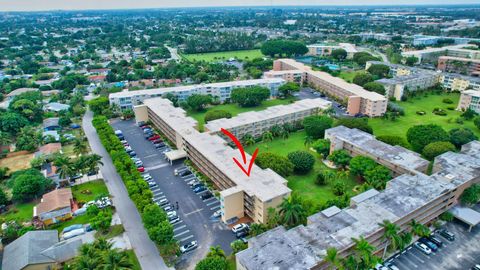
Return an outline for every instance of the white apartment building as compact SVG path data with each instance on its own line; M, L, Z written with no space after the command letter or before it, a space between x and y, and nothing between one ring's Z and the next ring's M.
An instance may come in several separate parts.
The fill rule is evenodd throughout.
M233 89L240 88L244 88L258 86L269 88L271 97L274 97L278 95L278 88L286 82L282 79L274 78L268 78L266 79L245 80L239 81L234 81L217 83L190 85L173 87L169 87L132 91L127 90L109 95L109 102L118 106L122 109L130 109L134 106L142 104L144 100L155 97L162 97L169 93L176 95L180 101L184 101L191 95L195 94L210 95L213 97L218 97L219 101L223 102L229 99Z
M331 55L332 51L336 49L344 49L347 53L347 59L352 59L354 54L358 52L354 44L348 43L340 43L336 44L317 44L307 45L308 51L307 55L316 56L327 56Z

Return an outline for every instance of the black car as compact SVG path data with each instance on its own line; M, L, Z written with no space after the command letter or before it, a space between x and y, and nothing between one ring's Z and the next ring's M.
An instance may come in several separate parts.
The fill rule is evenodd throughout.
M155 148L159 149L160 148L165 147L165 143L161 142L160 143L154 144Z
M426 238L423 237L419 239L419 243L420 242L426 245L434 252L436 252L438 250L438 246L437 245Z
M213 194L211 192L208 192L204 193L202 196L201 194L201 199L204 200L209 199L213 197Z
M202 183L197 183L193 185L190 187L193 189L195 189L199 187L204 187L204 184Z
M130 157L135 157L137 155L135 151L132 151L128 153Z
M193 173L189 170L186 170L182 172L178 175L182 176L186 176L191 174Z
M236 233L235 234L236 238L238 239L246 237L248 234L248 230L243 230L241 231L240 231Z
M439 238L434 236L435 235L431 235L428 237L428 241L429 240L434 243L439 247L442 247L443 243Z
M146 133L144 136L146 140L147 138L147 140L155 134L152 132L148 132L150 133Z

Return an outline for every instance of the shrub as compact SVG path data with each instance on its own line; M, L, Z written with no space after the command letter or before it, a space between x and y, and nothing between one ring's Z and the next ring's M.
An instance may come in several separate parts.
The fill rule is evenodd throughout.
M478 116L474 118L473 121L475 126L479 129L480 129L480 116Z
M427 125L417 125L412 127L408 129L407 134L407 140L411 145L414 151L421 153L423 149L427 144L438 141L449 141L449 137L447 133L443 129L443 128L437 125L433 124L429 124Z
M324 135L325 130L331 128L333 123L333 122L332 118L324 115L320 116L313 115L315 116L311 116L307 117L303 120L303 124L306 134L316 139L323 137Z
M478 138L470 129L466 128L456 128L449 131L450 138L450 142L456 146L458 148L465 144L478 139Z
M452 100L448 98L444 98L442 101L443 103L448 104L453 104L454 103L453 100Z
M320 153L324 159L329 155L330 147L330 141L327 139L318 139L313 145L313 147L319 155Z
M434 110L432 112L433 114L441 116L445 116L447 115L446 111L440 108L434 108Z
M350 128L356 128L363 131L368 133L373 134L373 130L371 126L367 124L369 123L367 118L340 118L335 122L334 126L344 126Z
M363 87L366 84L370 82L373 82L373 76L367 73L360 73L356 74L352 81L353 83Z
M418 115L421 115L422 116L426 114L426 112L424 111L416 111L417 116Z
M449 106L448 105L447 110L455 110L455 107L451 106Z
M339 150L337 150L333 151L331 155L328 156L328 159L334 163L336 165L342 167L344 167L348 165L351 159L351 157L347 151L343 149Z
M313 155L306 151L295 151L288 154L288 158L290 161L294 166L294 171L299 174L305 174L309 172L312 169L315 162L315 159Z
M437 156L449 151L455 151L455 147L452 143L444 141L439 141L435 142L432 142L425 146L422 152L425 157L431 160Z
M449 222L453 221L454 217L455 216L451 213L447 211L447 212L442 213L439 217L440 219L444 221Z
M286 177L292 174L294 169L294 165L289 159L279 155L272 153L266 152L268 153L260 153L255 160L255 162L261 169L269 168L271 169L280 175L284 177Z
M324 186L322 185L326 185L327 182L326 179L325 175L321 172L317 174L316 180L316 184Z
M332 189L333 193L338 196L344 195L346 192L346 185L345 183L340 181L337 181L333 184Z
M223 110L213 110L209 111L205 114L204 119L205 123L206 123L213 120L224 118L231 118L232 116L230 112Z
M377 136L376 139L383 142L394 146L397 145L407 148L409 147L408 143L407 142L403 137L394 135L384 135L380 136Z

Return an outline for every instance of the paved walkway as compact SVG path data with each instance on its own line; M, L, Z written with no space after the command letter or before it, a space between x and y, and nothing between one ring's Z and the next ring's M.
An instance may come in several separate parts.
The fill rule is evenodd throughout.
M93 152L102 156L102 162L105 164L100 168L109 191L113 198L113 202L120 217L132 247L138 259L143 270L155 270L168 269L160 255L156 246L149 238L145 230L139 214L133 202L129 199L127 191L122 181L115 168L109 155L101 143L96 131L91 122L93 118L93 114L89 109L86 113L83 119L83 129Z

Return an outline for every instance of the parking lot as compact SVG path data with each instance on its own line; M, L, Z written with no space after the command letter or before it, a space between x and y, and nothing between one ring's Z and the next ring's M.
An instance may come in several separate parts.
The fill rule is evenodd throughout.
M179 263L176 268L188 268L193 263L204 257L208 251L210 246L220 245L227 255L231 252L230 243L236 239L230 229L217 218L212 217L213 213L220 209L220 202L214 197L203 200L200 197L208 191L203 191L195 193L187 183L196 178L191 174L183 176L178 175L174 176L174 169L180 169L180 173L186 169L182 161L173 162L173 166L165 160L163 152L166 148L156 149L152 143L144 138L142 130L132 121L117 121L112 124L113 127L122 131L125 138L132 149L136 152L137 156L142 162L145 169L144 174L149 174L153 178L154 184L151 185L151 189L154 195L154 201L159 202L163 199L167 199L178 219L172 220L174 228L174 238L179 241L180 246L195 240L198 242L198 248L183 255Z
M339 116L348 116L347 111L346 113L346 108L342 106L342 105L330 98L326 96L321 94L320 92L308 87L303 87L299 92L295 94L296 97L300 99L308 99L321 98L329 101L332 102L332 107L334 110L336 115Z
M466 225L457 221L452 221L443 227L454 234L456 239L454 241L450 241L443 237L437 234L434 234L443 242L443 246L436 251L429 255L424 254L418 249L412 245L403 252L389 259L395 265L400 269L437 269L454 270L461 269L468 270L475 264L480 262L480 229L478 226L474 228L469 233Z

